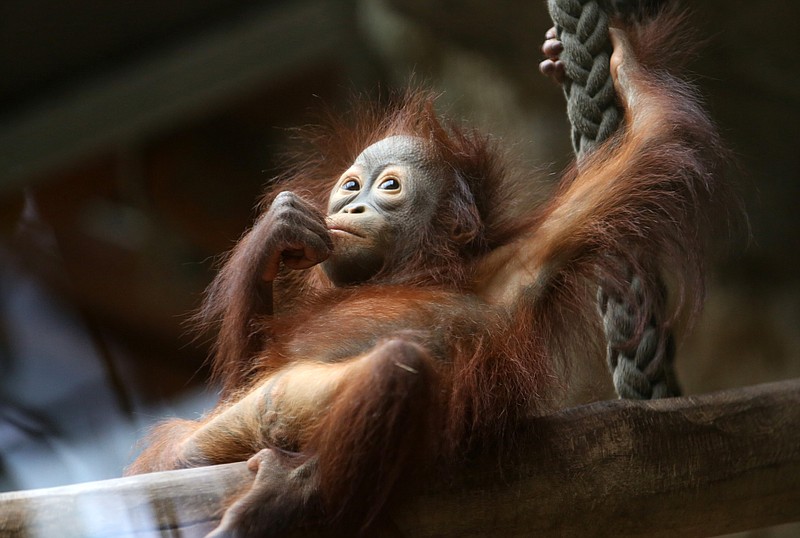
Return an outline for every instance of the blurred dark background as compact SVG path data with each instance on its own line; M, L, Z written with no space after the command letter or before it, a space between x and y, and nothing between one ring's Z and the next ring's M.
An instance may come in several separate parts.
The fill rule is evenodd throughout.
M540 181L551 182L570 156L563 99L558 89L538 74L539 48L549 22L543 1L413 0L196 0L192 2L7 0L0 5L0 491L118 476L133 454L133 442L154 419L169 413L195 417L214 401L214 389L205 389L205 342L194 342L184 323L213 274L213 259L230 248L254 216L254 205L263 186L281 166L279 155L293 127L312 121L321 106L336 106L354 91L402 86L412 74L442 91L441 109L501 135L523 159L544 166ZM797 148L800 101L800 4L766 0L759 2L710 0L694 5L700 37L708 41L689 65L740 164L735 176L748 208L753 240L739 234L713 267L708 310L679 355L683 384L692 393L800 376L800 210L800 152Z

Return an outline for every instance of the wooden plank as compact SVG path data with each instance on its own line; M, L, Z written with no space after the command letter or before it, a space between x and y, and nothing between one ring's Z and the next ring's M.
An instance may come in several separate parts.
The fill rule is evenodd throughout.
M648 402L608 401L574 408L529 421L520 447L501 468L496 457L474 462L455 479L430 485L427 491L390 508L391 523L404 536L427 537L602 536L708 536L800 520L800 379L704 395ZM0 494L0 536L169 536L168 528L179 528L182 536L200 536L211 528L227 498L248 485L253 476L242 463L161 473L48 489Z
M57 536L66 538L128 536L159 536L161 528L178 527L184 536L195 535L202 536L214 528L224 501L252 481L253 475L242 462L232 464L158 473L59 487L0 494L0 537L32 536L36 537Z
M470 475L462 492L457 487L418 497L400 508L396 516L407 536L423 537L534 536L710 536L800 520L800 379L698 396L645 402L621 400L573 408L533 422L524 455L511 470L500 471L485 463Z

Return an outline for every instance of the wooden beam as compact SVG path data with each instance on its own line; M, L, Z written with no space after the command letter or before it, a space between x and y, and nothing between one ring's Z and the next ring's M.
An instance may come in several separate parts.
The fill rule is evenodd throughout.
M252 481L253 474L241 463L158 473L59 487L0 494L0 536L4 538L60 536L64 538L134 536L158 535L158 529L170 527L180 528L183 536L203 535L213 529L225 500Z
M437 536L469 537L488 536L623 536L672 537L711 536L800 520L800 379L697 396L650 401L617 400L572 408L530 423L529 442L512 471L498 472L495 467L483 465L470 474L462 489L452 488L415 498L396 513L406 536L432 537Z
M648 402L610 401L573 408L530 421L521 447L501 469L494 457L476 463L447 484L431 484L426 492L391 508L389 515L400 535L418 537L610 536L708 536L800 520L800 379L704 395ZM0 494L0 536L34 536L93 537L158 535L158 529L179 528L183 536L200 536L212 527L226 498L248 485L253 476L242 463L161 473L56 488Z

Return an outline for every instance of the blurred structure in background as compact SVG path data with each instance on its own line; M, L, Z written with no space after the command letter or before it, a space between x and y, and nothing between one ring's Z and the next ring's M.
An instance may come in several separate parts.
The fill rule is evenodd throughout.
M442 110L480 125L507 141L520 159L541 164L544 187L571 157L562 94L537 72L542 36L550 25L544 2L413 0L196 0L192 3L6 0L0 10L0 490L31 488L119 476L145 427L167 413L195 416L214 402L214 390L205 388L205 341L194 342L184 323L213 274L213 259L230 248L252 219L260 190L281 167L281 151L295 126L313 122L319 108L340 106L353 91L373 93L403 86L413 76L438 88ZM678 353L684 389L692 393L800 376L800 211L800 154L795 147L800 124L800 69L791 68L799 48L800 4L708 1L695 6L700 35L709 42L692 62L712 111L740 160L738 176L751 219L754 240L738 237L713 268L708 308L692 338Z

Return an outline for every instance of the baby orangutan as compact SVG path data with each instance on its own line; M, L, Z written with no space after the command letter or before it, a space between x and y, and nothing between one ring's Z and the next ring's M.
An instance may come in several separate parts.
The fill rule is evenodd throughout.
M548 203L528 208L519 175L503 168L498 147L485 136L438 119L428 93L412 92L383 114L366 105L354 126L339 125L312 134L315 146L266 197L265 210L231 253L208 292L201 316L216 333L214 370L223 387L220 405L199 421L171 420L157 427L129 472L138 473L246 460L257 474L253 486L230 505L214 535L274 536L303 521L366 534L402 480L406 489L423 482L426 474L458 463L468 449L488 448L509 437L521 420L564 406L607 397L612 391L604 360L594 294L598 282L624 296L632 273L648 284L665 277L674 293L672 320L699 307L704 232L718 196L721 161L717 135L690 88L657 63L674 46L680 19L662 18L613 33L612 75L625 112L624 126L616 136L566 174ZM557 44L550 40L545 70L558 76ZM644 297L645 306L660 300L655 293Z

